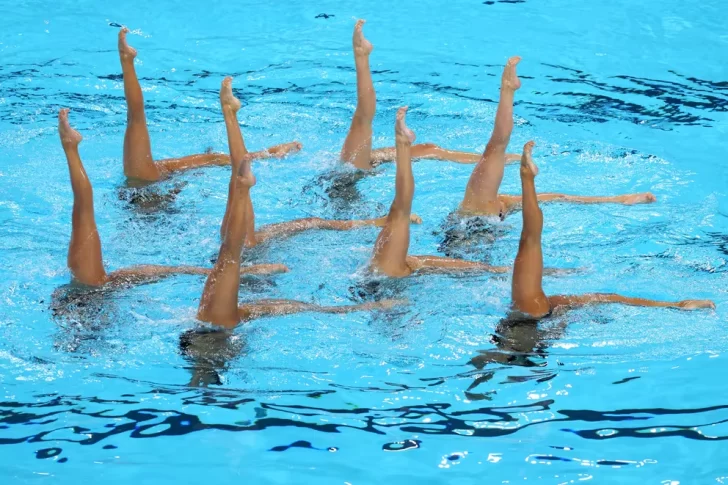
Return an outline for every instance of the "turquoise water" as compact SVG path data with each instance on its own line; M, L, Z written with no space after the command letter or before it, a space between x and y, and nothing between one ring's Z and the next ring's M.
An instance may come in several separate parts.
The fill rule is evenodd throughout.
M539 1L297 2L178 3L166 1L101 5L97 2L23 2L4 7L0 23L0 263L0 475L3 483L74 483L83 478L109 483L185 483L201 480L222 483L492 483L728 483L728 395L724 381L728 347L728 208L725 140L728 133L728 8L724 2ZM395 108L409 104L408 122L420 141L471 151L482 150L491 131L501 67L510 55L522 55L511 152L534 138L539 190L591 195L653 191L658 203L633 207L545 205L544 253L546 266L584 269L579 273L545 279L546 293L616 292L659 299L712 298L718 306L714 313L618 307L586 308L541 327L532 351L512 365L473 366L470 359L495 348L493 334L510 301L509 276L420 277L385 287L380 293L410 299L410 306L388 314L305 315L263 319L241 326L213 364L221 383L204 389L188 387L192 362L180 352L180 336L193 327L203 280L192 275L76 301L65 286L71 278L65 266L72 202L67 170L56 132L57 109L70 106L72 123L85 137L80 150L95 191L96 216L108 270L141 263L210 265L219 247L218 232L226 201L229 168L189 171L155 187L159 195L180 189L173 201L139 206L124 185L121 158L125 111L114 23L130 26L129 43L139 50L137 70L143 86L155 159L227 148L217 94L223 76L232 75L244 106L239 115L248 147L255 149L297 139L305 149L290 159L256 162L254 200L259 225L302 217L365 217L384 214L394 194L394 166L383 166L344 195L332 189L333 169L356 102L350 34L356 17L367 18L366 34L376 47L371 59L379 102L374 127L376 146L392 145ZM348 304L369 298L362 274L378 231L367 229L346 233L311 232L246 254L247 261L286 263L289 274L244 281L240 299L291 298L323 304ZM520 233L520 215L506 219L494 244L474 237L461 244L445 244L448 214L458 206L472 166L426 161L415 163L417 189L413 207L425 223L412 229L412 254L446 254L511 265ZM502 192L519 193L518 171L507 167Z

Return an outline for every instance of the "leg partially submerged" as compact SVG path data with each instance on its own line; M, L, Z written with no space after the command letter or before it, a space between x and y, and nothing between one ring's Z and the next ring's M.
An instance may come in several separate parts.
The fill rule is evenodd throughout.
M537 198L539 202L560 202L580 204L618 204L629 205L654 203L657 199L651 192L638 193L615 196L581 196L553 193L545 193L537 194ZM505 213L515 210L522 204L522 196L499 195Z
M363 30L364 20L358 20L354 28L353 41L353 49L355 61L357 80L357 105L350 128L341 151L341 160L352 164L356 167L362 169L371 169L372 122L376 111L376 96L371 76L369 61L369 56L373 48L372 44L364 38Z
M446 149L431 143L413 145L411 151L413 159L431 159L445 161L449 161L464 164L477 164L482 158L481 154ZM394 146L385 148L373 149L371 153L371 164L376 165L388 162L393 162L396 157L396 150ZM505 154L505 164L514 163L520 161L520 154Z
M233 188L227 227L216 263L206 281L198 311L198 319L228 328L235 327L239 323L238 308L238 297L241 253L246 231L246 201L249 196L249 190L255 183L255 179L250 168L250 158L245 156L240 161L237 170L233 172L231 178L237 179L230 184Z
M82 139L81 135L70 126L68 119L68 109L61 109L59 113L59 132L62 145L67 159L74 199L72 218L72 232L68 254L68 266L76 282L91 286L100 286L107 282L107 276L103 265L100 240L95 222L93 199L93 190L80 158L78 146Z
M523 202L523 227L518 250L514 265L512 285L512 306L515 311L533 318L539 318L549 313L551 308L548 300L542 289L543 263L541 240L543 225L543 215L538 205L535 187L535 180L538 170L532 160L533 142L528 142L524 147L520 171L522 184Z
M714 309L716 305L710 300L685 300L674 302L657 301L648 299L628 297L616 294L594 293L595 294L574 295L568 296L562 295L549 297L549 301L554 311L562 311L589 305L616 303L632 306L673 308L687 310L703 309L707 308Z
M398 109L395 127L395 133L397 154L396 169L396 193L385 224L376 241L371 262L372 268L392 277L403 277L411 274L412 270L407 263L410 233L409 224L415 186L411 163L411 147L416 135L406 125L405 118L407 107Z
M498 191L503 177L506 158L506 151L513 128L513 104L515 92L521 85L516 73L516 66L520 61L520 57L512 57L507 62L502 77L500 96L493 132L480 160L474 169L468 182L464 198L461 204L461 212L468 213L494 215L498 215L502 210L498 197Z
M260 228L255 234L255 244L261 244L272 239L279 239L292 236L299 233L310 230L323 230L346 231L364 227L382 227L386 224L387 216L378 218L355 220L336 220L317 218L305 218L286 222L267 225ZM410 223L421 224L422 220L417 214L411 214L409 218Z
M243 304L239 308L239 317L241 321L245 321L268 316L278 316L308 312L339 314L364 311L392 309L395 306L406 304L407 300L384 300L356 305L334 306L323 306L292 300L260 300L255 302Z

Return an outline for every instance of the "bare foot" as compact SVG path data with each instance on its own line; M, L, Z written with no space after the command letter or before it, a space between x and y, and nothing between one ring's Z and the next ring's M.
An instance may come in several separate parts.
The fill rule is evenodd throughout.
M127 34L130 30L124 26L119 32L118 37L118 46L119 54L122 60L132 60L137 56L137 51L133 48L128 45L126 39Z
M254 158L253 154L248 153L242 158L241 162L238 167L238 170L236 176L237 182L237 187L245 187L250 188L256 185L256 179L251 169L251 163Z
M688 310L703 309L707 308L711 309L715 309L716 307L714 302L710 300L683 300L676 305L680 308Z
M622 203L626 205L644 204L649 203L653 203L656 201L656 197L650 192L645 193L633 194L626 195L622 197Z
M414 132L407 127L405 118L408 107L400 107L396 115L395 131L395 135L396 141L401 143L412 144L415 140L416 136Z
M299 142L292 142L288 143L277 145L268 149L267 150L270 155L275 158L283 158L289 155L297 152L302 149L302 144Z
M58 118L59 120L58 127L62 145L65 147L76 147L82 141L82 135L71 127L68 118L69 108L60 109Z
M414 213L410 215L410 222L417 225L422 224L422 218L416 214L415 215Z
M223 110L227 109L235 113L240 109L241 103L239 99L235 97L232 91L232 77L229 76L224 78L221 85L220 92L220 102Z
M510 89L514 91L518 90L521 86L520 80L517 76L516 72L516 68L517 64L521 61L521 57L515 56L510 58L509 58L503 72L502 79L502 88Z
M523 152L521 160L521 176L535 178L538 174L539 171L537 166L533 163L532 156L532 151L535 144L533 141L529 141L524 145Z
M357 21L354 29L353 38L353 47L355 56L367 56L371 53L373 49L373 45L364 37L363 30L363 26L366 21L361 19Z

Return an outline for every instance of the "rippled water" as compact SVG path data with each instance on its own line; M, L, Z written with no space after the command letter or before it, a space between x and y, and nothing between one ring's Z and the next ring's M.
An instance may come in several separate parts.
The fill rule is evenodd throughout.
M5 483L35 483L50 475L64 484L87 478L109 483L157 483L241 479L248 483L369 483L398 480L408 483L568 483L591 479L599 483L728 483L728 393L723 379L728 347L728 197L724 151L728 125L728 35L725 3L536 0L425 2L241 2L224 4L157 2L21 2L6 8L0 22L0 268L0 475ZM56 131L57 109L70 106L72 121L85 138L80 151L95 190L96 216L108 270L139 263L212 265L225 205L229 168L190 171L142 192L149 200L123 185L121 154L126 111L115 43L118 22L132 28L156 159L227 147L217 94L222 77L234 74L246 144L253 149L298 139L305 150L288 160L256 162L253 198L259 225L302 217L369 217L385 213L394 193L394 166L383 166L355 184L333 169L356 102L350 38L354 17L367 18L378 107L374 128L376 146L392 144L395 108L410 105L409 123L420 141L473 151L482 150L491 131L501 67L510 54L523 56L511 152L535 138L540 190L592 195L653 191L659 202L637 207L545 205L545 265L582 271L545 279L546 293L616 292L661 299L712 298L718 310L696 313L612 306L579 310L520 337L522 355L503 365L488 360L506 345L499 324L509 305L509 276L422 277L380 286L374 294L409 298L410 306L386 314L306 315L264 319L239 327L230 341L189 341L203 279L185 275L147 286L88 296L73 293L65 264L73 196ZM292 298L324 304L348 304L374 296L361 275L378 232L367 229L345 233L312 232L249 252L247 261L287 263L292 273L244 280L240 299ZM456 239L445 222L459 202L472 167L426 160L415 164L415 210L425 221L412 231L412 254L446 254L511 265L520 233L520 215L510 217L492 234ZM519 192L518 171L507 167L503 193ZM195 370L214 383L206 388L187 387Z

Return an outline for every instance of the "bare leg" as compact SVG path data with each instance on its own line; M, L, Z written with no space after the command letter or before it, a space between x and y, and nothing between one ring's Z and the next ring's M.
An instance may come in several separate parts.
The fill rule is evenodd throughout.
M714 309L716 304L709 300L684 300L676 302L668 302L637 298L628 297L616 294L609 294L597 293L595 294L587 294L575 296L566 296L562 295L549 297L550 304L555 311L559 311L571 309L589 305L598 304L617 303L630 306L674 308L688 310L709 308Z
M124 172L127 177L148 181L155 181L160 179L161 175L152 158L151 144L146 121L142 91L135 71L134 60L137 54L136 50L128 45L126 39L129 30L125 27L120 30L118 38L118 48L123 73L124 89L128 109L127 118L127 127L124 139L123 160Z
M233 172L231 178L236 178L235 182L230 182L234 186L233 199L228 218L228 225L222 243L217 261L205 284L198 311L198 319L228 328L235 327L239 323L238 306L238 299L240 268L240 259L246 232L246 201L249 197L249 189L255 185L255 179L250 168L250 158L245 156L239 162L238 170Z
M220 93L220 100L225 122L233 173L236 173L242 160L248 154L237 117L237 113L241 106L240 101L234 95L232 91L232 77L226 77L222 83ZM255 225L253 205L248 191L243 195L245 207L245 243L250 246L255 245ZM234 200L236 177L231 177L227 205L221 228L221 238L227 232L229 216Z
M498 215L501 210L497 195L503 177L506 151L513 128L513 104L515 91L520 88L520 81L516 74L516 66L520 61L520 57L513 57L508 60L503 73L500 96L493 132L480 161L474 169L468 182L464 198L461 204L461 210L466 213L474 213Z
M306 218L286 222L267 225L260 228L255 234L255 244L261 244L272 239L278 239L291 236L309 230L325 230L346 231L364 227L382 227L386 225L387 217L379 217L381 218L357 220L333 220L317 218ZM421 224L422 220L417 214L410 214L410 222L416 224Z
M432 159L446 161L450 161L463 164L477 164L482 158L481 154L446 149L431 143L425 143L423 144L417 144L412 146L412 155L413 159ZM388 162L393 162L396 157L396 151L395 147L389 147L371 150L371 164L376 165ZM520 162L521 155L517 154L506 154L505 164Z
M370 42L365 39L362 30L365 20L358 20L355 26L353 37L353 47L357 77L357 107L352 120L351 126L344 143L340 156L342 161L348 162L361 169L371 169L372 122L376 111L376 96L373 85L369 63L369 56L373 48Z
M407 303L407 300L384 300L357 305L335 306L321 306L293 300L262 300L244 304L239 307L239 317L241 321L247 321L268 316L277 316L308 312L339 314L362 311L379 310L384 310Z
M103 264L100 240L95 222L93 199L93 190L82 163L78 150L78 146L82 139L81 135L70 126L68 119L68 109L61 109L59 113L59 133L62 145L67 159L74 199L72 218L72 233L69 247L67 263L75 281L90 286L101 286L106 282L107 277Z
M510 271L511 267L499 266L493 266L478 262L444 257L432 256L407 256L407 265L414 271L421 273L452 273L475 272L506 273Z
M108 275L107 282L110 285L124 285L133 284L135 285L154 282L169 276L182 274L191 275L210 275L213 269L209 268L189 266L137 265L112 272ZM265 275L283 273L290 271L285 265L279 264L259 264L249 266L241 267L240 275Z
M512 305L514 310L537 319L550 311L550 304L542 289L543 261L541 242L541 238L543 226L543 215L538 205L535 187L535 177L539 171L532 161L533 142L529 142L524 146L521 167L521 175L523 198L523 227L518 251L514 265L512 288Z
M622 204L626 205L647 204L655 202L656 198L651 192L638 193L615 196L581 196L553 193L545 193L537 194L537 198L539 202L560 202L580 204ZM522 204L522 196L500 195L499 198L506 212L517 209Z
M407 107L398 109L395 127L397 157L396 166L396 193L385 225L378 237L375 244L371 264L373 268L391 277L402 277L410 275L412 270L407 263L407 256L410 236L409 227L413 196L415 187L411 164L411 146L416 136L406 125L405 118Z

